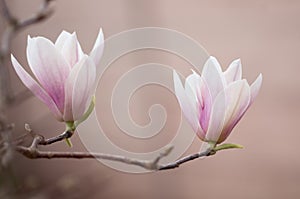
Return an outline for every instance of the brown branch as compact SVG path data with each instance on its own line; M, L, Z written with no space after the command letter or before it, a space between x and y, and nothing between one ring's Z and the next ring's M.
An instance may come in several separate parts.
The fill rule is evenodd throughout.
M145 169L150 170L165 170L178 168L180 165L198 158L215 154L213 150L209 149L205 152L189 155L178 160L173 163L171 163L164 165L158 163L162 158L170 154L173 148L174 147L169 147L160 153L158 157L153 160L143 160L135 159L117 155L106 154L100 153L78 152L64 152L46 151L42 151L38 149L38 145L49 145L63 140L72 136L74 132L67 131L59 135L48 139L46 139L40 135L35 135L31 144L29 147L21 146L16 146L15 150L26 157L32 159L40 159L44 158L48 159L59 158L85 159L99 159L115 161L120 162L127 164L139 166ZM33 133L28 124L26 126L26 130L31 133Z
M164 151L157 157L154 160L148 161L136 159L126 157L117 155L106 154L100 153L78 152L59 152L45 151L41 151L38 149L38 145L42 145L51 144L62 140L71 135L67 133L64 133L56 137L45 140L43 137L38 135L34 137L32 143L29 147L19 146L15 146L15 150L26 157L32 159L39 159L44 158L48 159L59 158L85 159L87 158L108 160L120 162L127 164L139 166L144 168L148 170L157 170L162 166L157 163L161 160L160 159L168 155L171 152L172 148L171 146Z
M152 161L147 161L136 159L134 159L122 156L107 154L99 153L77 152L53 152L47 151L31 150L30 148L22 147L17 147L16 150L20 153L29 158L34 159L47 158L45 159L62 158L83 159L99 159L115 161L120 162L127 164L139 166L148 170L158 170L158 169L160 165L157 164L157 160L159 160L164 156L158 156L160 157Z
M164 157L168 155L172 148L168 148L164 151L156 158L153 160L143 160L135 159L117 155L106 154L100 153L78 152L61 152L45 151L41 151L34 147L35 143L29 147L17 146L15 151L17 151L26 157L32 159L42 159L44 158L49 159L60 158L83 159L99 159L115 161L120 162L127 164L139 166L145 169L150 170L166 170L178 168L180 165L198 158L211 155L209 150L202 153L193 154L185 157L176 161L176 162L165 165L159 164L159 161Z
M18 142L15 142L14 149L21 154L28 158L33 159L50 159L59 158L82 159L98 159L109 160L123 163L133 165L139 166L147 170L155 171L168 170L177 168L181 165L201 157L210 156L215 155L219 150L238 148L242 148L241 145L225 143L220 145L210 144L206 151L201 152L189 155L170 163L166 164L160 164L159 161L164 157L168 156L172 152L173 147L168 147L158 155L155 159L151 160L143 160L125 157L123 156L100 153L80 152L68 152L46 151L42 151L37 148L41 145L49 145L58 142L62 141L71 137L75 133L72 131L66 131L63 133L54 137L47 139L40 135L34 134L32 130L28 124L25 124L25 128L28 133L33 136L33 139L30 146L26 147L18 144L20 143L20 138L18 138ZM22 135L21 138L26 136L27 135Z

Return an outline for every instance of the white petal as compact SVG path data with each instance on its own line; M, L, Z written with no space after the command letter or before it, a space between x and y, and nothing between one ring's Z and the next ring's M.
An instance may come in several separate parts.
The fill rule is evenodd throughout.
M186 118L192 127L195 132L197 132L200 127L197 113L190 101L190 100L186 94L186 93L183 87L180 79L178 75L174 69L173 74L174 84L175 94L177 98L181 108Z
M44 89L40 87L40 86L24 69L15 58L12 54L11 57L12 64L17 74L26 87L31 90L32 93L37 97L44 103L47 105L50 110L55 116L57 119L61 121L62 119L62 115L61 113L58 109L55 103L50 96L46 93Z
M87 57L85 57L73 67L66 81L65 86L65 98L64 113L63 117L65 121L74 121L73 114L73 109L72 104L74 88L75 82L78 76L80 70L83 65L83 63L86 58Z
M72 67L82 58L84 54L82 50L81 46L77 38L77 36L75 32L71 34L70 33L66 31L62 31L62 32L57 39L55 43L55 47L64 55L65 59L69 62L71 67ZM76 39L76 43L75 41Z
M63 47L61 49L61 53L66 60L72 68L79 60L78 49L78 42L76 33L75 32L69 37L68 37L64 43Z
M262 74L259 74L259 76L257 78L252 84L250 88L251 92L251 101L250 103L251 105L258 94L262 84Z
M250 100L250 88L246 80L238 80L238 81L231 83L226 89L225 87L226 99L226 104L227 110L226 108L225 123L223 129L222 134L219 140L219 142L223 142L228 136L231 132L234 127L240 119L249 106Z
M215 58L211 56L206 62L203 69L202 73L202 77L205 81L206 82L212 98L212 101L214 101L219 93L223 90L226 84L226 82L223 76L223 74L220 66L218 62Z
M55 43L55 46L60 52L61 50L65 44L65 42L73 35L71 34L70 33L66 31L62 31L60 35L58 37Z
M229 84L234 81L241 80L242 76L242 67L240 59L237 59L235 60L230 64L228 68L224 73L224 74L227 84Z
M226 97L225 92L223 89L217 96L212 106L209 122L209 124L206 136L206 141L208 141L217 142L221 134L222 129L224 124L225 119L226 105Z
M199 104L200 105L202 106L203 105L201 93L202 80L200 76L194 71L193 70L193 74L189 75L186 79L185 84L186 93L189 95L194 95ZM186 89L191 88L188 90ZM186 86L189 85L189 87Z
M75 70L71 72L70 76L67 81L66 86L66 94L67 92L66 101L66 107L64 119L70 119L69 111L66 110L70 108L70 98L72 98L72 111L73 117L71 118L75 121L80 119L89 105L91 97L94 91L93 89L96 77L96 67L93 61L88 57L84 56L80 62L74 66ZM73 97L70 97L70 93L71 95Z
M103 33L101 28L99 32L96 40L92 50L90 53L90 57L91 57L95 64L95 65L99 65L98 64L102 56L104 47L104 38Z
M246 80L239 80L237 81L232 83L225 89L226 97L227 97L226 106L227 106L225 123L226 123L236 116L238 112L242 112L241 111L246 109L247 108L250 101L250 88Z
M200 90L200 84L201 78L198 74L194 73L190 75L186 78L185 85L185 92L189 99L192 104L194 110L195 109L198 116L199 113L199 106L201 106L202 102L202 98ZM201 101L198 100L200 99Z

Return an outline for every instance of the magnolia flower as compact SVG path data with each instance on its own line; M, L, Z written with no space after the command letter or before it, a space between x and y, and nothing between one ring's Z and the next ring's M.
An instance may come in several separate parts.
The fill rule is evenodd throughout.
M36 37L32 38L28 35L27 48L27 59L31 70L36 79L36 80L28 73L24 69L15 58L12 54L11 59L14 68L19 77L25 85L27 87L43 102L44 102L59 121L63 121L67 123L73 123L83 118L87 112L88 107L91 103L92 99L94 85L96 78L96 67L102 55L104 42L102 30L100 30L92 51L88 55L83 52L79 43L75 32L71 34L65 31L60 34L55 43L43 37Z
M224 73L215 57L209 57L204 66L201 76L194 72L186 78L184 88L181 82L178 75L175 71L173 72L175 92L177 98L184 115L200 139L206 142L218 144L223 142L228 136L253 102L259 91L262 83L262 77L261 73L250 87L246 79L242 79L242 67L239 59L233 61Z

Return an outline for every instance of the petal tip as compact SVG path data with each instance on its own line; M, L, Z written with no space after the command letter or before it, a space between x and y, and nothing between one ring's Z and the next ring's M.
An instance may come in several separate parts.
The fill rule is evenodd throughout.
M173 78L176 74L178 77L178 75L175 69L173 69Z
M242 59L238 58L234 60L233 63L236 63L238 66L239 68L241 65L241 60Z
M194 71L196 70L191 69L191 70L193 74L198 74Z
M29 35L27 35L27 44L28 44L32 41L32 37Z
M173 70L173 79L175 84L181 83L182 84L181 80L178 74L174 68Z
M11 54L11 61L13 66L16 71L17 69L18 68L22 66L20 64L14 56L15 55Z
M11 56L10 54L12 64L15 69L15 64L17 60L16 59L12 53Z
M211 55L210 55L208 59L208 60L212 59L216 59L216 57Z
M102 28L100 28L98 33L97 40L100 39L101 41L104 40L104 34Z
M104 29L100 28L98 33L98 37L100 37L104 38L104 35L103 30Z
M257 85L261 86L263 78L263 76L261 72L257 77L256 79L252 84L256 83Z

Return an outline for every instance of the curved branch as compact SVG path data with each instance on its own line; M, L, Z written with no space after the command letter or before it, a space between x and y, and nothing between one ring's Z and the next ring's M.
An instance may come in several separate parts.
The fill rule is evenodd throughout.
M59 158L83 159L99 159L115 161L120 162L127 164L139 166L145 169L150 170L159 170L160 166L162 165L158 165L158 161L163 157L166 155L161 155L157 158L154 159L156 160L148 161L142 160L125 157L123 156L115 155L100 153L77 152L56 152L48 151L32 150L32 148L29 148L21 146L16 146L16 150L23 155L31 159L40 159L44 158L48 159Z
M208 150L201 153L192 154L182 158L178 160L173 163L166 164L166 165L158 163L162 158L168 156L174 147L168 147L163 151L153 160L142 160L116 155L100 153L80 152L66 152L44 151L40 151L38 148L39 145L49 145L63 140L72 136L74 132L67 131L57 136L47 139L40 135L35 135L30 147L19 146L15 146L15 150L26 157L32 159L40 159L44 158L49 159L60 158L83 159L99 159L115 161L120 162L127 164L139 166L145 169L150 170L157 170L155 171L163 170L174 169L179 167L180 165L198 158L215 154L216 153L212 149L208 149ZM31 133L33 132L27 124L26 129Z
M139 166L145 169L150 170L166 170L178 168L180 165L200 157L209 156L211 151L206 151L202 153L193 154L185 157L173 163L165 165L159 164L159 160L169 154L170 148L167 149L161 153L158 157L153 160L142 160L116 155L100 153L78 152L61 152L45 151L41 151L36 148L20 146L16 146L16 151L28 158L33 159L44 159L42 158L49 159L59 158L82 159L99 159L115 161L127 164Z
M164 157L169 155L173 149L173 147L168 147L158 155L155 159L151 160L142 160L116 155L100 153L80 152L66 152L44 151L40 151L38 148L39 145L49 145L69 138L75 133L72 131L65 131L65 132L57 136L47 139L40 135L35 135L30 146L29 147L21 146L19 145L15 146L15 150L26 157L32 159L39 159L44 158L48 159L61 158L84 159L99 159L115 161L127 164L139 166L147 170L156 171L166 170L178 168L181 165L201 157L210 156L214 155L218 151L226 149L238 148L242 148L242 145L232 144L210 145L206 151L201 152L189 155L170 163L166 164L160 164L159 161ZM33 131L27 123L24 128L33 136Z
M238 148L242 148L242 145L232 144L211 145L205 151L189 155L170 163L166 164L160 164L159 161L164 157L169 155L173 149L173 147L168 147L158 155L155 159L151 160L142 160L116 155L100 153L80 152L67 152L45 151L40 151L38 148L39 145L49 145L72 137L75 131L66 131L59 135L47 139L40 135L34 134L29 124L25 124L25 130L34 137L31 144L28 148L17 144L21 142L16 142L15 150L26 157L32 159L40 159L44 158L48 159L61 158L84 159L99 159L115 161L127 164L139 166L147 170L156 171L166 170L178 168L179 166L183 164L201 157L210 156L214 155L218 151L226 149Z
M157 163L161 160L160 159L168 155L174 147L169 147L153 160L149 161L135 159L117 155L106 154L100 153L78 152L63 152L41 151L38 149L38 145L48 145L62 140L68 138L73 135L68 130L66 132L58 136L48 139L43 139L45 138L37 134L34 138L30 147L18 146L15 147L15 150L26 157L32 159L37 159L44 158L49 159L58 158L62 158L85 159L83 158L101 159L121 162L127 164L139 166L144 168L148 170L157 170L162 166Z

